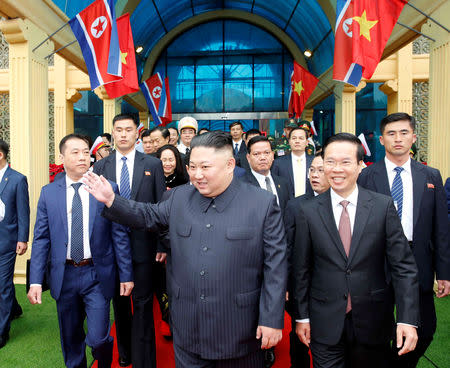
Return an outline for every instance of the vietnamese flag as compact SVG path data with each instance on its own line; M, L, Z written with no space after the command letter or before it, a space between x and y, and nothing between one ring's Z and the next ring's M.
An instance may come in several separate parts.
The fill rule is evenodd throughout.
M291 88L289 100L289 108L288 106L289 117L300 117L303 110L308 99L316 87L319 81L317 78L302 67L294 60L294 69L291 75Z
M388 40L404 6L408 0L355 0L353 7L352 36L353 56L353 62L362 66L362 77L370 80L380 60Z
M116 98L130 93L134 93L139 91L134 45L128 12L117 19L117 26L119 37L120 52L122 65L122 71L123 79L104 85L110 99L111 98Z

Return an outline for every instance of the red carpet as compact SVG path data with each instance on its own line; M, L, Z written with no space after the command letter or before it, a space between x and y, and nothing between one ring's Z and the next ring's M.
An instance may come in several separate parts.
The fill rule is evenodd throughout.
M161 315L158 303L155 300L154 305L154 312L156 331L156 337L157 359L158 368L175 368L174 358L174 354L171 341L167 341L159 332L158 327L161 319ZM276 357L276 361L273 368L289 368L290 366L289 347L290 317L286 312L285 317L285 327L283 331L283 339L277 346L275 350ZM116 342L114 342L113 361L112 368L120 368L118 361L118 354ZM113 324L110 335L115 336L115 325ZM92 368L97 368L97 362L94 362Z

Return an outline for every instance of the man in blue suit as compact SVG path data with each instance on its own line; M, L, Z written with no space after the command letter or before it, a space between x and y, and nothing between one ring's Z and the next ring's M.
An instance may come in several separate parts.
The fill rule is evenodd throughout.
M128 201L114 194L106 179L89 172L85 180L89 191L110 208L104 210L104 215L112 220L141 229L152 231L169 227L170 245L167 274L172 322L176 368L208 367L227 368L260 368L264 365L261 348L266 349L276 345L281 339L284 316L284 304L287 274L285 234L280 211L274 195L263 189L248 185L233 177L234 162L231 135L221 132L211 132L194 137L191 143L191 153L188 171L192 185L183 185L170 190L167 199L156 204Z
M43 187L38 204L30 268L30 287L28 298L32 304L41 304L42 285L44 274L49 266L48 279L52 296L56 301L60 329L62 350L66 366L70 368L86 368L85 343L91 347L94 358L98 360L98 366L104 368L111 366L112 358L113 338L109 335L110 329L109 315L110 311L110 302L115 290L117 270L120 282L120 295L129 295L134 285L132 271L131 252L128 235L124 227L107 220L100 215L104 206L86 191L81 182L82 175L89 169L90 159L88 144L81 135L71 134L61 140L59 147L66 174L64 178ZM84 331L83 324L87 316L87 337ZM118 193L117 185L113 184L115 192Z
M308 143L308 132L306 129L297 127L291 130L289 134L289 142L291 149L291 153L275 160L272 169L272 174L283 177L288 180L295 198L296 197L306 194L313 195L313 191L308 179L308 171L314 156L306 154L305 150Z
M441 175L438 170L412 160L409 155L409 151L412 145L416 140L414 118L406 113L394 113L383 118L380 125L380 142L386 149L386 158L362 170L357 183L370 190L387 195L392 196L400 218L405 236L408 240L416 261L419 272L420 300L420 324L418 330L419 339L415 351L400 357L393 350L392 358L394 367L415 367L431 343L436 327L436 316L434 304L433 286L435 277L438 283L438 290L437 297L446 297L450 292L450 248L448 240L448 222L446 216L446 204Z
M29 233L29 203L28 186L26 177L8 166L7 159L9 148L6 142L0 139L0 203L2 216L0 216L0 349L5 345L9 337L10 322L12 318L12 312L15 295L13 279L15 260L17 254L21 255L26 252Z

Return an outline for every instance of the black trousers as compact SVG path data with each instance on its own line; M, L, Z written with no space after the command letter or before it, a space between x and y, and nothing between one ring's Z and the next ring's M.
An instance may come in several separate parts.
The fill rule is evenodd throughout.
M184 350L178 345L174 343L174 349L176 368L264 368L264 360L263 351L259 350L242 357L230 359L218 360L213 360L203 359L200 355Z
M113 301L115 316L119 355L127 360L131 358L132 363L134 368L152 368L156 367L156 356L155 333L153 313L153 294L154 290L152 273L153 263L133 263L134 281L135 285L132 293L133 307L133 316L131 312L131 301L129 297L115 297Z
M304 344L300 341L295 331L296 325L295 318L291 318L291 326L292 328L290 334L290 348L291 368L310 368L310 363L309 348Z
M367 345L361 344L356 341L353 324L352 313L350 312L346 315L343 333L339 342L335 345L325 345L312 340L310 345L313 358L313 364L314 368L375 368L386 367L389 362L389 344L377 345Z

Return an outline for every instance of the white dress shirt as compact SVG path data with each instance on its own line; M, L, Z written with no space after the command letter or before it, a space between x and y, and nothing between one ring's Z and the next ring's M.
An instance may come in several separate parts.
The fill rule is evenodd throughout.
M132 190L132 186L135 156L136 150L134 149L126 155L125 156L127 160L126 159L129 176L130 181L129 185L130 187L130 191ZM116 183L118 184L119 188L119 193L120 191L120 185L121 173L123 165L124 161L123 163L122 157L124 157L120 152L116 151Z
M3 179L3 177L8 167L8 163L6 163L4 167L1 169L0 170L0 184Z
M239 152L241 145L243 141L242 139L238 141L236 142L237 141L233 141L233 152L235 149L237 143L238 147L237 145L237 151Z
M189 148L191 148L186 146L183 144L184 143L180 141L180 142L177 146L178 151L181 153L186 154L186 149Z
M1 222L4 218L5 214L5 206L4 202L3 202L0 197L0 220ZM3 178L4 175L8 167L8 166L7 162L4 167L1 169L0 170L0 183L2 182Z
M409 242L413 240L413 188L411 168L411 163L410 158L402 165L403 171L399 174L402 180L403 190L403 199L402 216L401 221L404 233ZM385 157L385 162L389 184L389 188L392 188L393 181L396 175L395 169L397 166Z
M305 153L300 156L295 155L292 151L291 155L292 161L292 168L293 172L294 182L295 197L305 194L306 190L306 157ZM300 165L298 162L300 159ZM298 189L301 188L301 190Z
M266 176L263 175L258 173L252 169L251 170L251 171L254 176L257 180L259 185L261 188L266 190L266 184L265 180ZM270 170L269 173L267 176L269 179L273 194L275 195L277 200L277 204L279 205L279 199L275 184L272 177L271 178Z
M89 239L89 193L86 191L84 183L78 190L81 200L82 204L83 218L83 241L84 255L83 259L87 259L92 257L91 255ZM67 255L67 259L71 259L71 237L72 207L72 203L75 192L74 188L72 186L73 183L77 183L72 180L66 175L66 192L67 214L68 232ZM78 183L82 183L81 178L78 182Z

